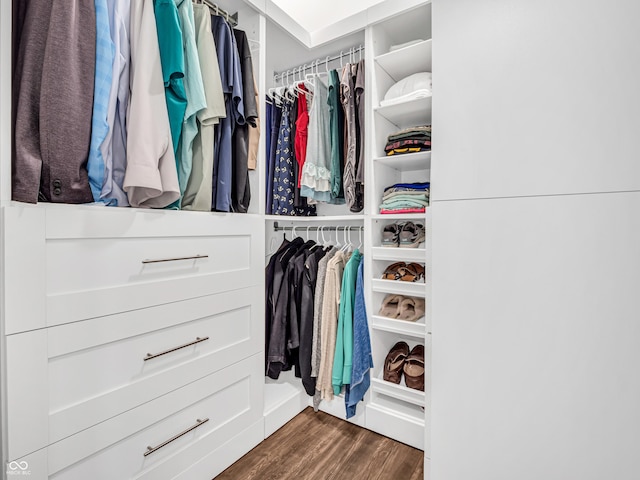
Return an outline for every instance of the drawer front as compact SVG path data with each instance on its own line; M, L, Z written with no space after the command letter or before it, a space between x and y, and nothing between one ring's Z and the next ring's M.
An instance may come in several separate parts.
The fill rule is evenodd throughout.
M113 216L96 209L93 216L84 215L74 220L78 212L63 212L53 209L47 212L46 253L46 322L51 326L189 299L259 284L263 267L259 238L264 228L256 217L189 215L185 217L173 215L142 214ZM84 222L84 229L79 232L73 221ZM106 226L98 224L102 217ZM124 226L122 218L130 220Z
M47 341L45 328L24 333L7 336L6 341L6 374L5 378L6 406L6 422L3 426L7 433L7 451L8 459L15 460L45 447L48 443L47 349Z
M257 286L221 294L214 295L47 329L49 358L48 371L50 412L49 423L49 441L54 442L119 414L261 351L263 337L261 291Z
M46 327L45 301L45 277L44 273L45 257L45 215L42 209L32 206L22 207L2 207L2 241L4 250L0 250L4 277L0 283L4 296L4 330L7 335Z
M141 478L158 480L169 477L163 471L163 464L169 465L187 451L205 444L212 450L223 445L239 432L248 428L261 420L263 407L262 388L263 380L262 355L256 355L231 366L109 420L49 446L49 478L59 480L103 480Z

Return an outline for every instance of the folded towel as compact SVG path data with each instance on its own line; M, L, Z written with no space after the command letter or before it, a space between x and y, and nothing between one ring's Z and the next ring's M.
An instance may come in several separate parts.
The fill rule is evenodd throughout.
M418 190L414 191L406 190L401 190L395 191L389 191L384 193L382 199L383 197L383 202L396 198L401 197L405 197L421 199L421 198L425 199L429 199L429 190Z
M385 151L389 151L394 149L407 148L417 148L421 147L424 148L431 148L431 139L426 140L422 140L404 139L406 140L401 140L388 143L385 147Z
M395 133L388 136L388 141L398 140L409 137L411 138L415 136L417 138L423 136L431 137L431 125L426 126L416 126L401 130Z
M430 182L417 182L413 183L398 183L384 188L385 193L390 190L398 191L402 189L411 190L428 190L430 187Z
M386 156L395 156L407 154L412 153L416 153L424 151L429 151L432 149L429 147L412 147L410 148L405 148L393 149L386 152Z
M405 214L420 213L424 213L426 212L426 208L422 207L423 208L406 208L394 210L395 209L380 209L380 214Z

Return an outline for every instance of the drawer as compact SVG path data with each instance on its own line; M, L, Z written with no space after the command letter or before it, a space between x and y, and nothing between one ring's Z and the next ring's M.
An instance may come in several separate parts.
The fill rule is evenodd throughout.
M50 209L47 213L45 252L46 262L46 323L51 326L189 299L259 284L264 261L257 237L264 230L263 222L254 217L204 215L192 212L178 212L186 216L170 214L175 212L143 213L117 215L95 208L90 216L84 208L77 211Z
M176 389L261 351L263 347L262 289L257 286L245 289L59 326L12 336L23 338L22 345L35 344L35 339L46 335L45 347L30 353L38 366L44 365L43 382L13 389L8 392L9 399L20 408L21 398L49 399L44 411L48 414L48 443L53 443ZM20 370L18 360L8 356L9 371ZM32 418L34 413L25 411L19 418ZM25 355L23 348L15 354Z
M0 259L5 281L0 282L0 286L4 294L4 333L10 334L46 327L45 300L45 277L44 273L45 255L45 215L42 209L32 206L21 206L19 207L5 207L1 209L2 223L0 230L2 237L0 243L4 243Z
M163 468L192 448L197 449L203 442L212 450L223 445L241 431L261 420L262 412L263 357L258 354L122 414L61 441L48 447L49 479L70 480L102 479L106 480L138 478L158 480L169 478Z

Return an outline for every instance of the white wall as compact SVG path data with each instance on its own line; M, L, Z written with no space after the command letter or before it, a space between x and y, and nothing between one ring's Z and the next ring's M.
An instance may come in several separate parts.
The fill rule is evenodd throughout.
M432 480L590 480L639 478L640 421L640 169L637 141L640 124L640 30L637 25L640 7L635 1L513 0L436 0L433 5L434 51L434 144L432 164L433 278Z

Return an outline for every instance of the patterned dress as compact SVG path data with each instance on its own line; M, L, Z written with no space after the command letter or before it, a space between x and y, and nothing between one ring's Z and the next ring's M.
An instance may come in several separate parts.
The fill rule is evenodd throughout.
M291 128L289 114L291 107L291 102L285 102L282 109L282 116L279 131L276 149L275 167L273 183L273 189L272 212L275 215L295 215L294 200L295 177L293 167Z
M277 142L274 174L273 179L272 214L277 215L300 216L312 216L316 214L314 205L304 208L296 208L294 204L295 196L295 191L297 180L294 169L293 140L291 133L290 113L292 106L291 102L287 101L283 104L282 111L282 115Z

